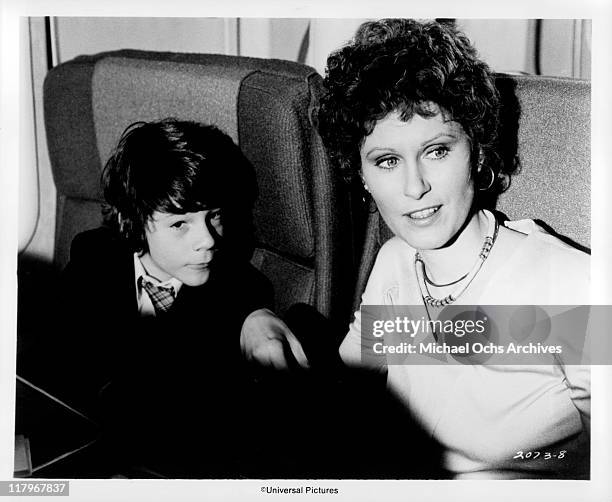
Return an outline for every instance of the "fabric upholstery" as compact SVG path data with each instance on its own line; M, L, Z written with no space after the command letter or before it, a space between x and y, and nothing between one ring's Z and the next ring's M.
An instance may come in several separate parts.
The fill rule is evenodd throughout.
M287 83L285 79L273 79L268 75L256 74L244 82L239 111L241 128L241 147L247 157L257 167L259 194L255 209L256 220L260 223L257 229L259 241L267 247L308 259L314 256L314 247L310 185L311 176L308 155L308 138L304 138L305 120L307 121L308 89L296 82ZM261 122L262 113L269 119ZM293 169L292 166L302 166L302 169Z
M590 247L590 224L590 85L588 81L546 77L522 76L499 78L498 85L505 103L512 105L513 94L518 97L520 109L518 129L509 119L505 125L506 142L513 143L512 134L518 132L519 171L512 179L511 187L500 197L496 208L512 219L531 218L541 220L562 236L568 237L582 246Z
M512 219L534 219L567 241L583 249L589 249L590 242L590 82L572 79L534 76L512 76L499 74L495 80L502 100L501 123L501 157L507 162L514 162L518 168L512 177L510 187L497 199L486 205ZM373 206L367 221L352 309L357 309L379 247L393 235Z
M265 249L257 248L254 253L252 263L258 269L270 280L277 294L275 296L275 306L281 312L285 312L293 305L299 303L311 303L315 292L315 278L310 267L298 263L281 255Z
M102 219L101 210L101 204L99 200L84 199L75 197L69 197L62 195L58 197L57 219L56 228L63 230L57 233L56 238L56 248L55 259L56 263L66 264L69 259L70 244L75 236L83 229L95 228L100 225Z
M236 140L254 167L258 178L259 195L254 212L257 242L254 260L274 283L278 307L281 312L295 300L310 304L326 315L348 318L354 277L352 237L348 217L348 195L331 169L312 119L321 89L322 78L311 68L292 62L216 55L162 53L131 50L123 50L76 58L51 70L45 81L45 118L51 161L59 199L56 236L56 264L61 267L67 262L69 242L76 233L98 225L101 220L100 172L108 155L126 126L135 120L151 120L170 116L216 124Z
M76 198L101 200L100 177L101 168L93 119L91 80L95 66L95 58L85 57L68 62L52 69L45 79L43 92L45 124L50 160L56 187L59 194ZM58 227L55 234L61 239L62 228Z
M313 301L305 302L316 306L320 312L341 322L348 321L354 284L354 255L353 230L350 218L349 192L337 173L330 167L327 155L313 122L322 86L322 78L313 71L308 74L292 75L264 72L252 73L243 83L239 105L240 146L257 169L260 193L255 210L255 218L258 223L258 240L262 247L273 253L267 255L268 259L275 255L295 256L297 265L306 265L314 268ZM291 291L293 286L275 283L276 291ZM268 275L271 280L287 281L288 275ZM279 256L274 267L285 267ZM309 290L305 289L298 297L306 298ZM260 116L266 116L268 120L261 122Z
M92 96L96 136L102 165L110 155L124 129L137 120L151 121L163 117L179 117L183 119L215 124L238 142L238 134L236 106L241 81L250 73L249 69L214 65L206 66L115 57L108 57L99 61L94 72L92 83Z

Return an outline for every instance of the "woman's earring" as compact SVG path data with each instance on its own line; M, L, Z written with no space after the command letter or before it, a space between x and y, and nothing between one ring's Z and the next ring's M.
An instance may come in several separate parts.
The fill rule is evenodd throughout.
M367 205L370 192L370 190L366 183L362 179L362 183L364 191L365 191L362 196L362 200L365 205L366 203Z
M117 213L117 221L119 229L119 232L122 233L125 231L125 221L122 217L120 213Z
M365 207L367 207L370 214L376 213L378 209L376 204L373 201L370 190L367 184L362 180L363 191L361 199Z
M480 191L486 191L490 189L494 184L496 177L494 170L489 166L487 166L488 169L490 173L490 179L488 183L485 187L485 183L481 183L478 189ZM477 172L479 176L479 178L483 171L482 167L482 163L479 167Z
M478 161L477 173L478 177L478 191L487 191L493 187L496 179L496 174L494 170L490 166L486 166L490 174L490 178L488 183L483 183L482 180L487 178L482 176L483 171L483 167L485 167L485 155L482 149L483 148L479 148Z

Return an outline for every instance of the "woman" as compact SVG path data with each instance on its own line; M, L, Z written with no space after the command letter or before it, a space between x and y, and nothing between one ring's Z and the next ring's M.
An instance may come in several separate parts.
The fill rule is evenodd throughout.
M380 214L395 236L381 248L362 298L362 305L420 305L435 320L445 305L567 305L588 303L589 257L540 230L531 220L499 224L492 213L483 209L484 197L503 191L507 178L496 150L499 100L490 69L478 58L468 39L449 24L392 19L362 24L352 42L328 57L327 88L319 116L321 134L333 160L373 198ZM586 367L563 365L556 359L542 365L383 365L380 369L387 372L387 386L443 448L443 466L457 478L588 477L590 384ZM358 311L339 352L347 365L361 365L362 317Z

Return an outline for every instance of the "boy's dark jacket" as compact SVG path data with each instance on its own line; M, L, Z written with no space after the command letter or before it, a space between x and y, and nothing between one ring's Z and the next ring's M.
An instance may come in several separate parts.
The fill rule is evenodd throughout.
M184 432L194 428L222 426L244 398L246 377L239 344L240 329L245 318L251 311L271 306L272 290L267 280L246 261L224 259L221 251L217 256L209 280L200 287L182 286L169 312L157 317L139 318L137 309L133 254L115 232L103 227L76 235L71 247L70 261L63 274L61 286L55 301L55 318L47 349L54 362L48 371L45 386L50 392L97 419L118 425L127 434L147 435L142 425L149 423L151 435L162 422L165 429L177 427Z

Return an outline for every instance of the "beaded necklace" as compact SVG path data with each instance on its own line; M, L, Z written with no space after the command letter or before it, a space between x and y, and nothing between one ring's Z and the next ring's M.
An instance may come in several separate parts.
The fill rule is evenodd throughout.
M466 275L450 284L460 283L450 294L440 299L432 297L429 292L425 279L426 275L425 264L418 251L416 252L414 264L420 291L425 303L433 307L442 307L450 304L457 300L465 291L473 280L489 255L498 234L498 223L493 214L489 211L484 211L488 221L488 227L484 242L477 259L471 270Z

